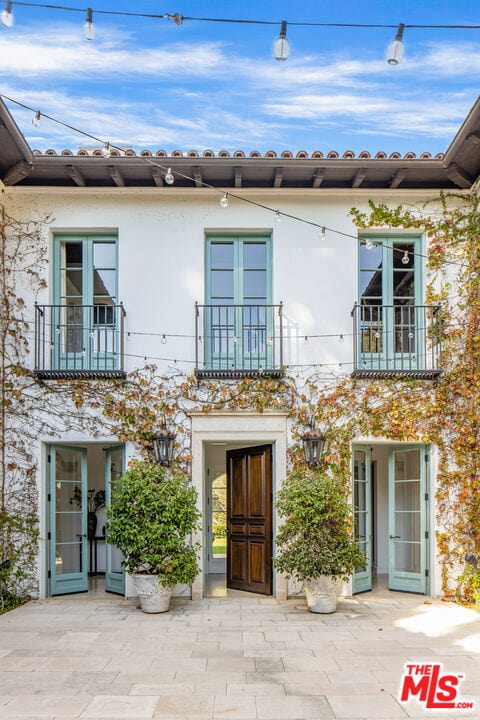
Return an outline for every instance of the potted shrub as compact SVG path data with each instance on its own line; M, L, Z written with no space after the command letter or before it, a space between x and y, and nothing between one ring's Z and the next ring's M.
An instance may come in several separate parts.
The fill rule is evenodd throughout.
M172 474L167 467L145 462L140 462L125 472L112 489L112 503L106 510L106 530L107 542L114 544L125 556L124 566L133 577L136 591L140 599L143 612L163 612L168 610L171 593L177 583L190 585L198 573L197 548L191 544L188 536L196 529L200 515L196 507L197 495L195 489L189 486L183 474Z
M341 582L347 579L356 567L364 565L365 556L359 549L354 537L351 517L352 510L344 491L337 482L319 470L301 466L291 472L277 495L276 506L279 514L284 520L276 536L277 552L275 567L286 575L302 582L309 609L314 612L334 612L341 589Z

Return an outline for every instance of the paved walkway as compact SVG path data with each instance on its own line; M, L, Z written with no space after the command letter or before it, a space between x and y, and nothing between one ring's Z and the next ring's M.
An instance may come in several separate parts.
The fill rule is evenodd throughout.
M161 615L145 615L135 608L135 603L110 596L103 597L73 596L34 602L0 617L0 718L56 719L139 720L150 718L202 720L317 720L325 718L394 720L398 718L480 718L480 614L451 604L416 596L383 591L342 600L338 612L327 616L308 614L301 598L280 603L271 598L241 597L193 602L175 599L173 612ZM460 689L461 698L476 700L477 712L458 710L426 711L416 698L406 705L397 700L404 662L444 662L444 670L466 675Z

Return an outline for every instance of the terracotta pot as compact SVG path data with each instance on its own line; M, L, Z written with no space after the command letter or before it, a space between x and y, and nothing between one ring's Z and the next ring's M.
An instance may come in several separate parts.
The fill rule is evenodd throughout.
M139 574L134 574L133 577L135 589L140 601L142 611L146 613L159 613L168 611L169 607L170 599L172 592L172 588L164 586L160 581L157 575Z
M321 576L321 577L304 581L303 587L306 597L309 611L317 613L332 613L336 610L338 598L341 593L342 583L341 579L336 579L329 576Z

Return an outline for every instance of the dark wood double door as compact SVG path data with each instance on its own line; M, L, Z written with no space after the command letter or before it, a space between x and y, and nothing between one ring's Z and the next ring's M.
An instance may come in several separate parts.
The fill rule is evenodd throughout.
M269 595L272 593L272 449L271 444L227 451L227 587L234 589Z

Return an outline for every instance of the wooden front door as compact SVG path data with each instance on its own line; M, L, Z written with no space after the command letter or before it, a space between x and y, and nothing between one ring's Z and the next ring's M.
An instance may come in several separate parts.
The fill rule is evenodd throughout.
M270 595L272 591L272 445L253 447L227 451L227 587L240 590Z

